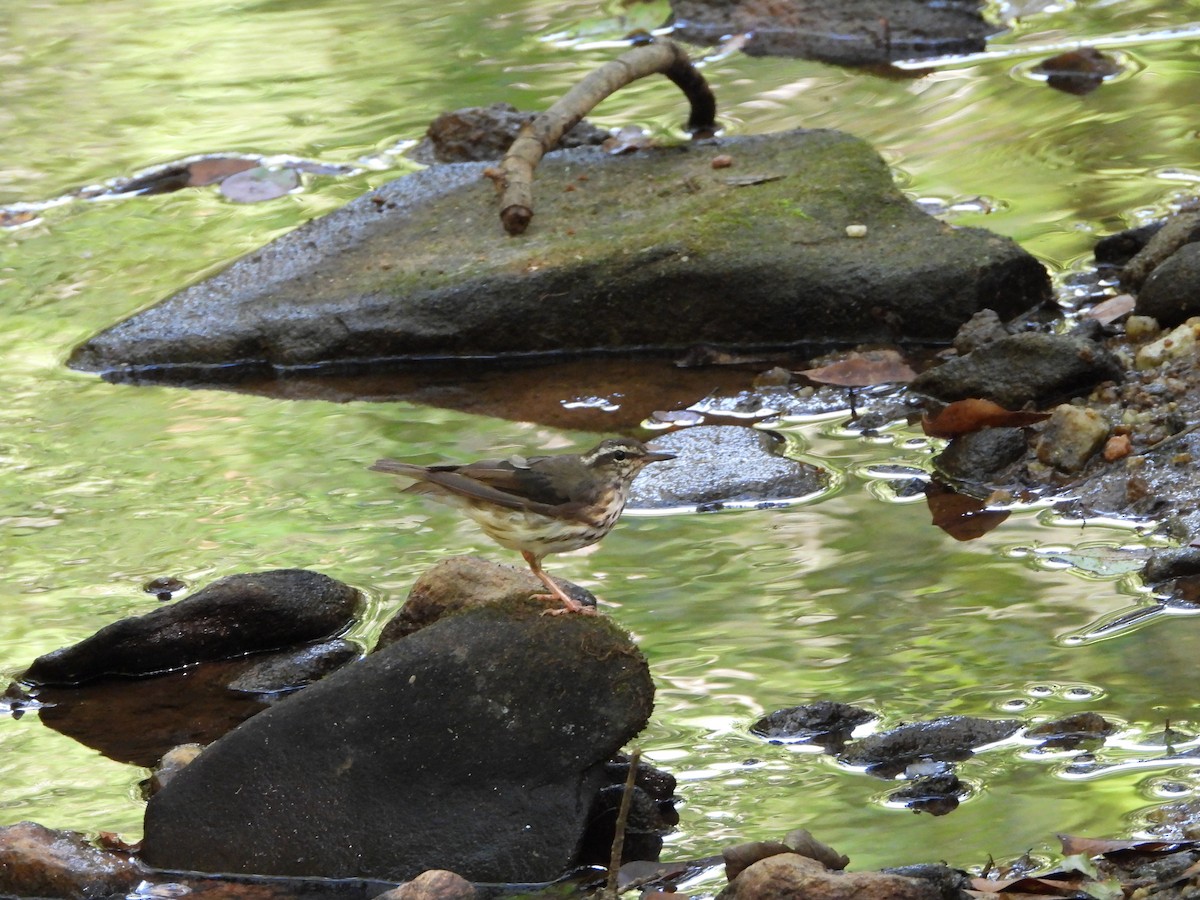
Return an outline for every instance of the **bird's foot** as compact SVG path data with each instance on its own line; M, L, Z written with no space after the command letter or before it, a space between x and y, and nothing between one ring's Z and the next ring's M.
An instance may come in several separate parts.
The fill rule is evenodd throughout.
M560 607L543 610L542 615L557 616L567 614L594 615L598 614L596 607L585 605L576 601L565 595L543 594L536 594L534 598L543 600L560 599L564 605Z

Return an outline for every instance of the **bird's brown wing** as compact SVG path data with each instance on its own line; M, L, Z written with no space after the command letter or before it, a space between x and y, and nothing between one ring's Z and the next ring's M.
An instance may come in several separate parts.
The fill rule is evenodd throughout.
M443 466L423 467L392 460L378 460L371 470L403 475L439 488L464 498L489 502L509 509L530 511L553 517L576 518L576 504L567 496L557 491L546 477L524 467L518 467L506 460L486 460L463 466Z

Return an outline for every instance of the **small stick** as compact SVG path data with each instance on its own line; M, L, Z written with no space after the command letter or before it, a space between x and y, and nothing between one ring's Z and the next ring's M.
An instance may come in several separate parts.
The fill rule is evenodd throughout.
M640 748L634 748L629 755L629 767L615 825L605 895L614 900L619 896L618 879L622 859L625 834L631 807L634 787L641 753Z
M687 129L693 133L711 133L715 128L716 101L704 78L692 64L684 50L671 41L656 41L640 45L589 74L546 111L523 125L499 166L486 171L502 192L500 217L505 230L511 235L523 234L533 216L532 183L534 170L543 155L556 147L562 136L604 99L631 82L651 74L662 73L681 89L691 104Z

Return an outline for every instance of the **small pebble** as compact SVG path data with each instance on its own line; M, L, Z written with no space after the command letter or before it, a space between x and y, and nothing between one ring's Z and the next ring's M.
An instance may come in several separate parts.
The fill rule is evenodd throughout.
M720 169L732 167L734 163L733 156L723 154L714 157L711 162L711 167L714 169Z
M848 237L857 238L864 238L867 234L868 230L867 225L859 224L846 225L845 232Z

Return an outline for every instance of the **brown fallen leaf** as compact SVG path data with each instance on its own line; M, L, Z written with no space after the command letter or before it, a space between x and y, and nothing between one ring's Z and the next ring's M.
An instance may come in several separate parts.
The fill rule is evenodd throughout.
M907 383L916 377L916 373L905 361L898 351L886 350L854 351L846 354L844 358L825 366L800 371L799 374L817 383L847 387L865 387L890 383Z
M1162 853L1174 853L1186 849L1194 849L1199 845L1194 841L1172 841L1137 839L1102 839L1082 837L1064 834L1057 835L1062 847L1062 851L1065 856L1083 855L1088 856L1102 856L1131 850L1149 854Z
M986 501L956 492L947 486L931 481L925 487L927 505L931 514L932 524L941 529L956 540L963 542L979 538L997 527L1010 516L1010 510L991 510L986 508Z
M970 879L971 891L986 895L1002 894L1014 898L1018 896L1047 896L1076 897L1090 880L1078 873L1054 873L1049 876L1030 876L1022 878L993 881L982 878L974 878Z
M951 438L990 427L1023 427L1046 420L1050 414L1042 412L1010 411L992 401L978 398L951 402L932 417L925 415L922 419L922 428L927 436L943 438Z
M1084 312L1084 317L1094 319L1105 325L1110 324L1125 315L1133 312L1135 305L1135 299L1131 294L1122 293L1099 303Z

